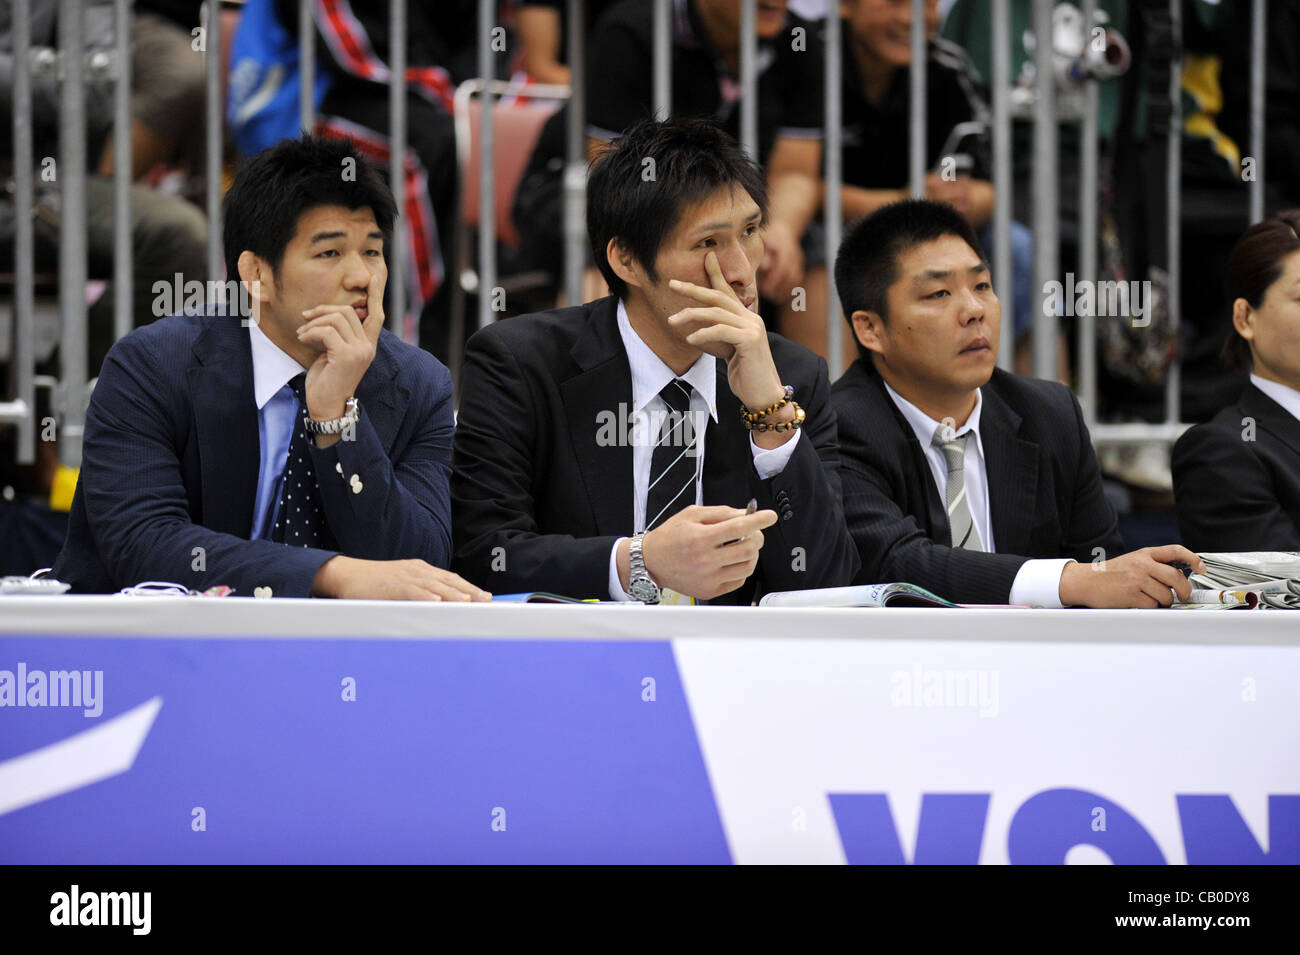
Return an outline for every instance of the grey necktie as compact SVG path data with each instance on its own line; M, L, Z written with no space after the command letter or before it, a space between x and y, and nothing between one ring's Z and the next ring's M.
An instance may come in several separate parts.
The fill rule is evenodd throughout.
M944 454L947 465L946 506L948 519L950 526L952 547L983 551L983 547L979 533L974 524L964 481L964 451L969 432L948 441L943 440L945 432L950 433L949 429L941 426L934 435L933 442Z

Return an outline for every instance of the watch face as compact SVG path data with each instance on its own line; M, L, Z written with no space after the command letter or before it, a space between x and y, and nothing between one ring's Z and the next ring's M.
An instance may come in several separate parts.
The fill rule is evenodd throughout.
M658 587L649 580L635 580L631 582L629 593L633 598L644 603L658 603L660 595Z

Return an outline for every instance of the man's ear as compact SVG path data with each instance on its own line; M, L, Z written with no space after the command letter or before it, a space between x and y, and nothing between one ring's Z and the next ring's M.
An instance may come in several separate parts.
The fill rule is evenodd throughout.
M237 261L237 271L241 280L248 286L251 295L255 295L259 300L264 302L269 300L268 289L272 286L273 276L268 263L254 252L245 250L240 255Z
M1254 325L1254 313L1245 299L1240 297L1234 300L1232 318L1234 327L1240 336L1250 342L1255 337Z
M852 313L851 320L856 339L863 347L878 354L883 354L884 320L877 312L866 310L857 310Z
M647 284L644 273L639 264L629 251L622 246L617 237L612 237L607 244L606 251L607 259L616 276L630 287L642 288Z

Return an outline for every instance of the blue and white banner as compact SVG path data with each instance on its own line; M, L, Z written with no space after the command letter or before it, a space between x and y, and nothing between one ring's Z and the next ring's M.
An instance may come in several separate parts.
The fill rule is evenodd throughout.
M676 640L92 637L0 634L0 863L688 862L693 863L1298 863L1300 851L1300 647L1033 643L884 639L690 637Z

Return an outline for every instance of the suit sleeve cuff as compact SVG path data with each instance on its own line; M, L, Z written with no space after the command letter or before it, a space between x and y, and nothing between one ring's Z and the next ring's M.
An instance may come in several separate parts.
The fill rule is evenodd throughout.
M1063 607L1059 594L1060 580L1065 566L1075 561L1068 559L1028 559L1021 567L1012 583L1008 600L1010 604L1059 609Z
M608 588L611 600L621 602L629 602L633 598L622 589L618 566L617 556L620 543L628 538L618 538L611 549L610 555Z
M796 430L792 439L775 449L761 449L755 443L751 431L749 441L755 469L761 479L766 480L781 473L789 462L801 438L802 430Z

